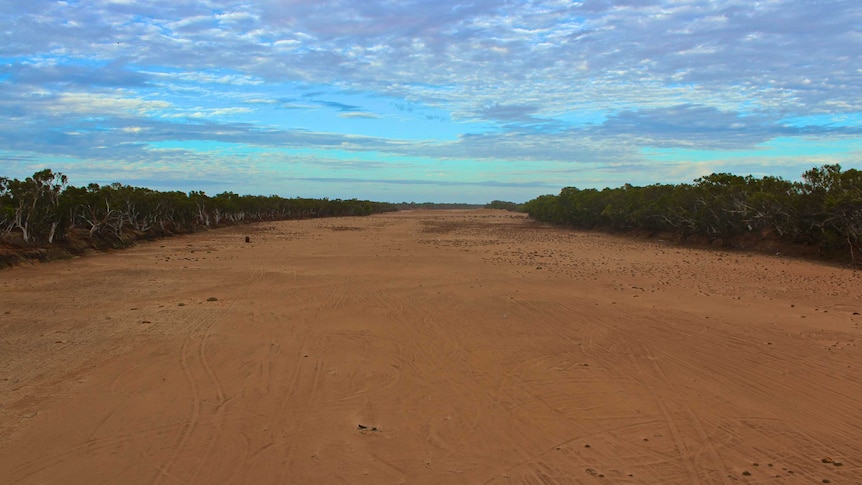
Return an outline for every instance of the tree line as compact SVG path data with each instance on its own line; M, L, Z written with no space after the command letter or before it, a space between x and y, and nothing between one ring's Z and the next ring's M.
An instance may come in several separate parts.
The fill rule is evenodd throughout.
M862 231L862 171L851 169L842 171L840 164L815 167L803 173L800 181L795 182L772 176L757 177L718 173L696 179L690 184L658 184L646 186L625 185L619 188L591 189L565 188L557 195L544 195L523 204L522 209L536 220L583 229L596 229L614 231L646 231L650 233L673 233L683 240L695 237L729 245L749 235L776 240L795 245L813 246L825 254L844 253L855 264L860 258Z
M488 209L505 210L513 212L524 212L523 204L519 204L514 202L509 201L497 200L493 200L493 201L484 205L484 208Z
M23 180L0 177L0 239L10 242L22 242L28 245L52 245L73 237L116 241L120 243L140 238L195 231L200 229L240 223L339 216L361 216L397 210L393 204L354 199L344 200L339 199L285 198L273 196L238 195L232 192L224 192L211 197L202 192L161 191L115 183L108 185L91 184L79 187L70 186L66 175L46 168Z
M484 207L480 204L458 203L423 202L421 203L411 202L402 202L400 203L394 204L399 211L416 210L465 210L478 209Z

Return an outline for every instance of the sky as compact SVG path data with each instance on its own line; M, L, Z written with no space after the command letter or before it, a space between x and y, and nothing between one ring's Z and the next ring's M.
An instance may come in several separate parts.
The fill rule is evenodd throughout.
M520 202L570 186L596 188L685 182L716 172L795 179L811 167L840 162L843 168L862 168L862 3L857 0L614 0L401 0L249 0L245 1L129 0L4 0L0 20L0 176L22 178L46 167L67 174L72 185L118 182L161 190L202 190L211 196L226 191L243 194L415 201L484 203L496 199Z

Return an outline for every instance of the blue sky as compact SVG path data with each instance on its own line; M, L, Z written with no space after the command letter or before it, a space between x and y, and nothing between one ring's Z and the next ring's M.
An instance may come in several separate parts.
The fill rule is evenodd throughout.
M253 0L247 1L5 0L0 19L0 175L23 178L46 166L68 174L73 185L119 182L165 190L203 190L212 195L228 190L244 194L480 203L496 199L522 201L569 186L592 187L685 182L716 171L795 178L812 166L838 162L845 168L862 168L862 7L860 1L588 0L362 1Z

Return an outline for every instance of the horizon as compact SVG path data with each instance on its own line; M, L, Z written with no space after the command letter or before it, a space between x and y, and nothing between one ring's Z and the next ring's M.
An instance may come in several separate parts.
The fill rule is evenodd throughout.
M862 78L860 70L862 5L839 1L814 4L802 0L760 3L695 0L684 2L518 1L501 5L497 2L281 2L258 0L241 4L155 1L143 5L121 0L42 2L12 0L0 20L0 175L22 179L46 167L68 175L70 185L119 183L165 191L172 190L378 201L484 204L496 200L521 202L568 187L594 188L686 182L717 172L798 180L805 170L826 164L862 169Z

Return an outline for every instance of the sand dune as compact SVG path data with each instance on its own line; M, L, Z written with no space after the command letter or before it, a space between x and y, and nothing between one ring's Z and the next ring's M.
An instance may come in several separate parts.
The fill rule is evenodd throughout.
M126 251L0 272L0 483L249 484L290 483L409 484L612 483L687 484L756 483L862 483L862 272L777 257L687 249L659 241L640 241L540 227L517 215L499 211L429 212L401 212L363 218L295 221L226 229L150 243Z

